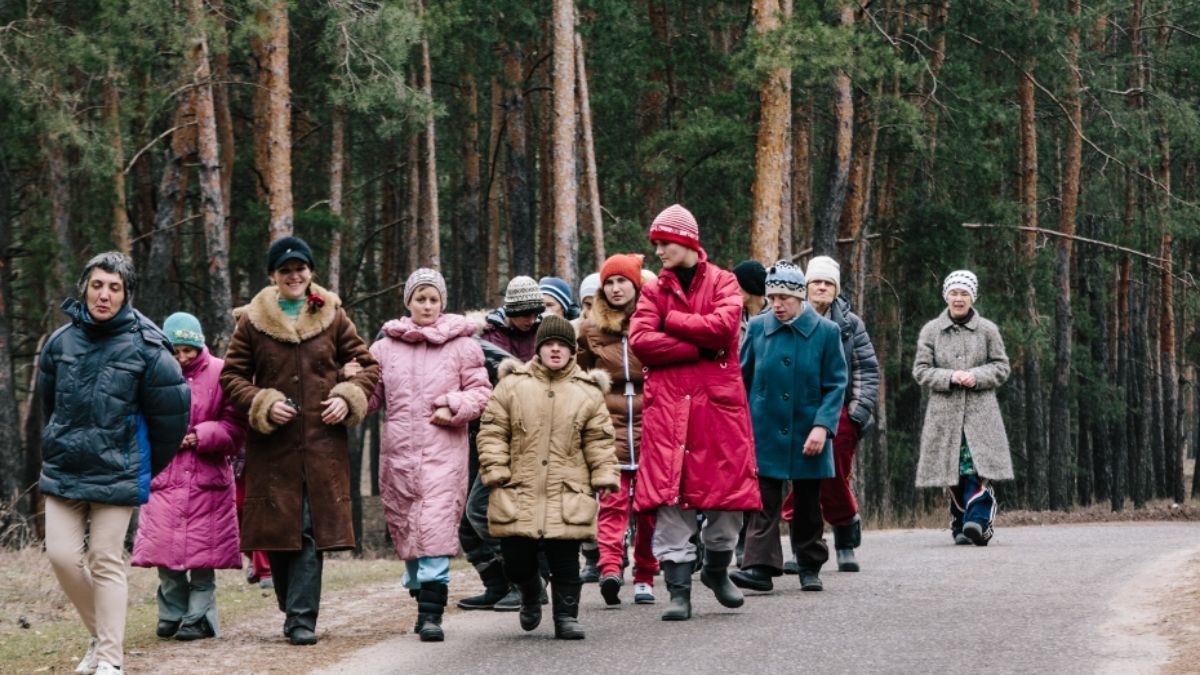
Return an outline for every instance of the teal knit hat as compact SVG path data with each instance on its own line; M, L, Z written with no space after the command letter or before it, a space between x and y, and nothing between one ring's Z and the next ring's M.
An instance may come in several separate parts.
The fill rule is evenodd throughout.
M200 322L195 316L184 312L178 312L169 316L164 322L162 328L173 345L182 346L189 346L201 350L205 347L205 339Z

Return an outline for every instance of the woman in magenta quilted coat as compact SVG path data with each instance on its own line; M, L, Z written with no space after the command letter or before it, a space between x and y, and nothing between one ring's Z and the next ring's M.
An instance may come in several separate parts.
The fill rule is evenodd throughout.
M412 273L405 285L404 302L411 315L387 322L382 329L383 337L369 349L381 366L381 379L370 401L369 411L384 410L379 483L386 521L399 558L407 563L403 582L418 601L418 617L416 630L422 641L441 641L444 637L440 623L448 595L449 561L459 550L458 529L466 498L469 454L468 423L480 416L492 392L481 347L472 339L476 326L461 315L443 313L446 296L445 282L439 272L423 268Z
M190 421L181 448L167 468L152 480L149 501L141 510L131 565L143 567L158 567L160 582L158 594L158 637L191 640L218 636L219 631L215 592L215 569L241 568L233 470L229 459L239 451L245 438L245 420L225 397L218 380L224 361L209 354L199 320L183 312L169 316L162 327L171 341L191 392Z

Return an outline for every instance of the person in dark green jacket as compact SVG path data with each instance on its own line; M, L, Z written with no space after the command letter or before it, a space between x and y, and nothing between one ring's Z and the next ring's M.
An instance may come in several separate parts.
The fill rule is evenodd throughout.
M820 481L835 475L832 439L837 429L848 381L847 368L838 325L818 315L805 300L805 277L797 265L781 260L768 270L765 289L773 311L750 319L741 354L741 369L751 408L763 510L748 516L742 569L730 575L736 585L746 589L765 591L773 589L772 577L782 575L783 558L779 530L780 515L787 482L791 481L795 497L791 533L792 548L800 565L800 579L802 590L822 591L819 569L828 559L820 502Z
M191 395L167 337L154 323L131 306L136 278L132 261L122 253L108 251L89 260L78 282L81 299L67 299L62 308L72 321L52 334L39 356L37 389L46 422L41 439L43 458L38 488L45 496L46 552L60 585L79 612L91 636L90 647L75 673L117 673L122 665L127 589L123 542L133 508L148 501L151 478L171 462L187 431Z

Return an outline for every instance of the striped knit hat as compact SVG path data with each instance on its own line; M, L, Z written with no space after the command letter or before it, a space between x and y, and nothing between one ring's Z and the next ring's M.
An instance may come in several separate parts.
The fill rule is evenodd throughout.
M649 231L649 238L652 243L660 241L676 243L696 251L700 251L700 244L698 224L692 213L677 203L660 212L654 220Z
M506 290L504 306L505 314L510 317L540 314L544 309L543 299L538 283L529 276L516 276L509 281Z
M447 290L444 278L438 271L427 268L419 268L412 273L405 283L403 298L404 305L407 306L410 302L417 289L423 286L431 286L438 292L441 300L441 306L445 308L447 297Z
M971 296L972 302L976 301L978 294L978 280L975 274L968 270L957 270L950 273L946 278L943 285L943 298L945 299L951 290L958 289L966 290Z
M800 267L787 260L780 260L767 270L765 285L766 295L789 295L802 299L806 298L806 280L803 272Z

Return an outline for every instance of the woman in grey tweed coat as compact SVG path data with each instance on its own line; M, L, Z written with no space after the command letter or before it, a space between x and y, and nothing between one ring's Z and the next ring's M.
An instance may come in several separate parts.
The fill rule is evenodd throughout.
M948 309L921 329L913 369L913 377L930 394L922 431L916 485L920 487L949 486L951 494L952 533L956 543L984 546L990 541L996 506L992 481L1014 478L1008 442L995 390L1007 380L1011 369L997 325L979 315L973 307L978 291L977 277L967 270L954 271L944 281L943 294Z

